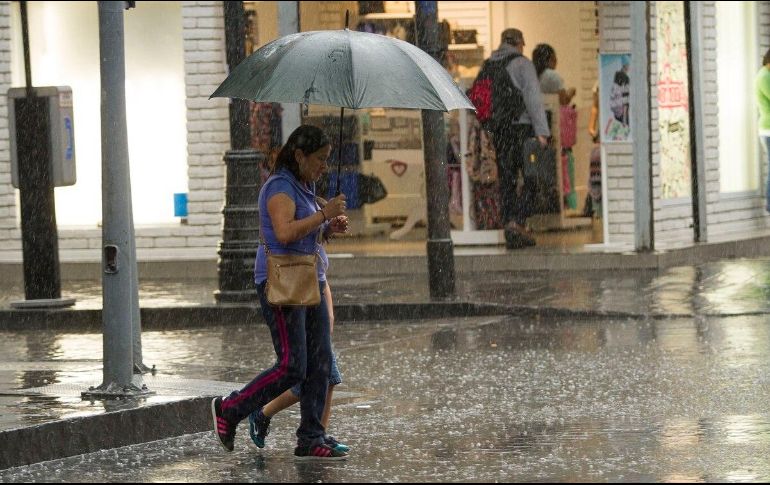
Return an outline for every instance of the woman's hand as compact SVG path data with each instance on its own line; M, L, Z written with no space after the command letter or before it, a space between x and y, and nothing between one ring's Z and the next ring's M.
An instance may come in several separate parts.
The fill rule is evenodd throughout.
M347 232L349 228L349 221L348 216L342 215L334 218L330 220L328 228L328 234L332 234L337 233L343 234Z
M345 214L346 206L346 198L345 194L341 194L328 201L328 203L323 207L323 211L325 216L329 221L337 217Z

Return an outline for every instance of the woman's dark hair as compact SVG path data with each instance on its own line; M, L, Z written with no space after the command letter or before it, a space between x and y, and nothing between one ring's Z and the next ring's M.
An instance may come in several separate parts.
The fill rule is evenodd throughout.
M299 181L300 177L299 166L295 156L295 150L300 149L306 155L310 155L325 146L330 145L329 139L321 129L310 125L302 125L293 131L287 141L278 154L272 173L274 173L284 167L291 171Z
M549 44L538 44L534 49L532 55L532 61L535 67L538 78L546 68L548 68L551 60L555 55L555 50Z
M763 58L763 66L770 64L770 49L768 49Z

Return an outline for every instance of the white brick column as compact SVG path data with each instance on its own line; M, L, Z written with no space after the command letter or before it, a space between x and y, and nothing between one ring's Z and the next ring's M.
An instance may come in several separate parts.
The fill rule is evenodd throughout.
M20 231L17 225L16 216L16 204L15 191L11 184L11 173L9 143L7 93L11 83L11 41L10 18L11 7L9 1L1 1L0 6L0 250L21 250L21 244Z
M225 55L223 2L219 1L182 2L187 117L188 163L188 194L189 225L198 229L199 235L187 237L188 246L210 246L215 252L217 243L221 239L222 221L221 211L224 204L225 166L222 158L229 145L229 117L228 100L220 98L207 99L225 78L227 73Z
M634 195L632 174L633 170L633 143L604 143L607 200L602 202L608 206L608 223L609 241L613 244L634 244ZM599 6L600 53L627 53L631 51L630 1L599 1Z

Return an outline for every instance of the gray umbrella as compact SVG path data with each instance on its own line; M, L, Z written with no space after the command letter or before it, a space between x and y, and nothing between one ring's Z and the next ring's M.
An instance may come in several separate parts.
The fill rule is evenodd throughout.
M412 44L382 35L346 30L335 31L314 31L287 35L263 46L237 66L211 96L236 98L262 102L273 102L315 104L341 107L341 122L345 108L356 109L374 107L427 109L445 111L457 109L476 109L443 67L427 53ZM338 160L341 164L341 141ZM339 192L339 166L337 184ZM342 127L340 122L340 139Z
M298 33L285 36L263 46L237 66L211 96L239 98L262 102L298 103L328 105L355 109L374 107L427 109L445 111L462 108L475 109L472 104L443 67L428 54L410 43L384 36L345 29L336 31L318 31Z

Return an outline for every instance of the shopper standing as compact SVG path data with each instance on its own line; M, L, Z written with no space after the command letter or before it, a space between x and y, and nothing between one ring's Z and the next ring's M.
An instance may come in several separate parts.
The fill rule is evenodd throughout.
M511 249L535 245L535 241L526 225L526 219L533 214L534 194L534 181L525 180L523 173L524 154L523 149L524 142L528 139L536 137L542 147L546 147L550 133L542 100L540 85L533 63L522 54L525 43L522 31L510 27L502 32L500 48L492 53L490 60L495 61L510 57L506 69L514 86L521 94L526 110L516 119L511 119L509 123L502 123L493 129L493 138L499 171L502 217L506 235L506 246Z

